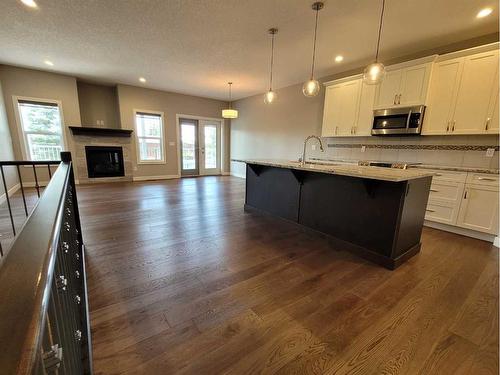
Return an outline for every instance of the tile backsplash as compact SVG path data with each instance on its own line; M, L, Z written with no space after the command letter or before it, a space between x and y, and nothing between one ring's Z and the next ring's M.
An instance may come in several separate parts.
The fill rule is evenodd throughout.
M417 162L426 164L471 167L499 169L499 138L495 135L479 135L477 136L429 136L407 137L367 137L345 138L324 138L326 152L322 153L317 149L307 151L311 157L326 159L363 160L399 162ZM496 148L493 157L486 157L486 151L487 147ZM362 153L362 145L366 146Z

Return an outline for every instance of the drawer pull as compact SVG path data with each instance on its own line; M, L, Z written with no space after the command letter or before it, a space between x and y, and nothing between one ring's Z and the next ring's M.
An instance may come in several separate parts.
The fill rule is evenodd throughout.
M436 211L431 209L426 209L426 212L431 212L431 213Z
M442 176L442 173L435 173L435 176Z
M478 176L478 180L487 181L491 181L493 182L497 181L497 180L493 178L479 177Z
M430 189L430 192L439 192L439 190L434 189Z

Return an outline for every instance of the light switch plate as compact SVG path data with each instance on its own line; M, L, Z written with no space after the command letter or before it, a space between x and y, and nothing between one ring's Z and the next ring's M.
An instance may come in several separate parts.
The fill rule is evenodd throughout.
M489 157L493 157L494 155L495 149L493 148L488 148L486 152L486 156Z
M169 146L175 146L175 142L171 141L169 142Z
M366 149L366 146L363 145L361 148L361 152L364 153Z

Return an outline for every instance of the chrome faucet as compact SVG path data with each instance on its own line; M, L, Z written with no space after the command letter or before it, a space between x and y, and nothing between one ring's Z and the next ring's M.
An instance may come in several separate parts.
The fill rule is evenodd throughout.
M305 165L306 155L306 149L307 143L310 139L314 138L318 140L321 152L324 152L323 144L321 138L315 135L310 135L304 140L303 151L301 161L300 159L301 166L304 166Z

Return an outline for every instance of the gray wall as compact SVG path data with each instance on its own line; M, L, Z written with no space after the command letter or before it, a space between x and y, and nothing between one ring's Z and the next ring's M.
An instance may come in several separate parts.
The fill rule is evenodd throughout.
M82 126L113 128L120 128L120 127L117 92L115 86L106 86L93 84L82 82L77 82L79 106ZM96 121L103 121L105 124L98 125Z
M134 129L133 109L161 111L165 113L166 137L166 155L167 163L162 165L134 165L134 176L150 176L179 175L178 164L176 132L176 114L181 114L206 117L220 118L222 109L227 106L227 102L125 85L119 85L115 88L103 88L97 85L77 83L76 77L4 65L0 65L0 81L3 85L3 94L9 129L11 135L14 159L19 160L23 159L18 125L14 109L13 96L20 96L34 98L60 100L62 105L63 123L67 150L74 151L72 136L68 126L82 126L82 120L84 125L95 125L96 119L105 120L105 127L122 127L126 129ZM225 121L227 129L224 140L226 151L226 158L223 162L224 170L229 171L229 121ZM23 177L27 181L33 181L32 173L27 169L22 169ZM48 177L45 168L40 168L39 181L46 181ZM102 102L108 103L104 107L113 105L114 111L109 111L101 106ZM132 136L133 146L133 151L135 154L135 138ZM175 142L174 146L169 146L169 142ZM117 110L116 117L111 113ZM87 109L84 103L91 105ZM82 104L78 96L80 92ZM133 154L134 163L137 159ZM112 94L116 89L116 95Z
M2 90L2 84L0 80L0 160L3 161L14 160L14 154L12 146L12 142L9 128L8 123L6 110ZM4 170L6 179L7 189L9 190L16 185L18 181L15 168L11 167L5 167ZM4 198L4 188L2 183L0 183L0 202L2 202Z
M176 125L176 114L216 118L221 118L221 110L227 106L226 102L198 97L167 92L132 86L124 85L117 85L121 125L123 129L134 129L134 110L144 110L159 111L164 113L165 129L166 164L159 164L155 165L149 164L137 164L137 160L135 138L132 138L133 146L133 150L134 176L138 177L145 176L172 176L179 175L178 165ZM226 158L223 162L225 170L229 170L229 153L226 151ZM226 146L228 145L229 132L228 131L224 141ZM169 142L174 142L173 146ZM226 125L229 126L228 120Z

